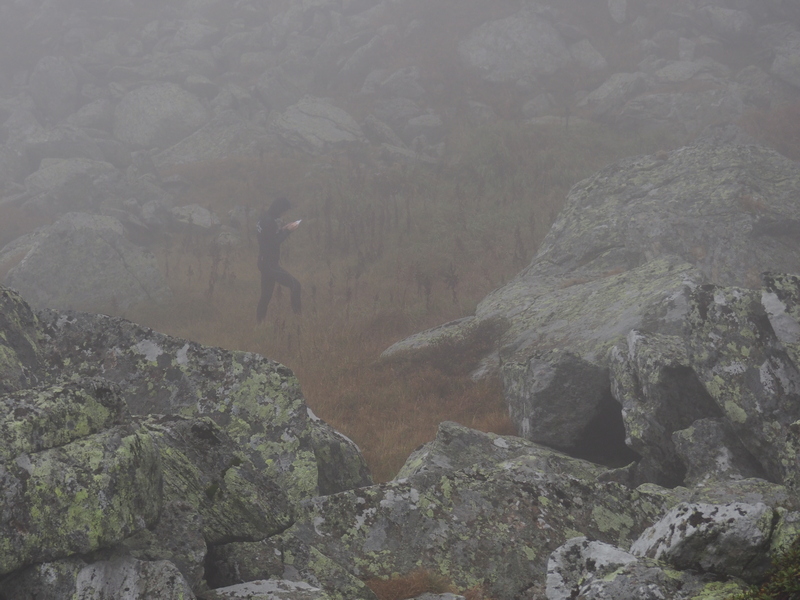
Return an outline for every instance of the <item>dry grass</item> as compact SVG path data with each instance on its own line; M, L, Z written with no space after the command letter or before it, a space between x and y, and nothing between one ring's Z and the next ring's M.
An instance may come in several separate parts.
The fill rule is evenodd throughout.
M379 600L405 600L417 597L426 593L439 594L450 593L463 595L468 600L490 600L483 589L479 587L466 590L459 590L445 577L422 569L418 569L404 576L397 576L386 579L375 578L364 582L375 594Z
M287 291L276 292L263 325L255 325L255 307L259 290L253 220L242 227L240 245L220 250L212 240L176 235L155 250L177 296L173 305L126 315L156 329L209 344L261 353L289 365L300 379L308 403L317 414L359 444L377 482L391 479L414 448L434 438L439 421L453 420L473 428L505 434L513 433L498 381L471 382L468 363L458 370L444 364L389 366L376 363L381 352L391 344L419 330L472 313L478 301L516 274L531 258L556 215L570 185L613 159L642 150L643 140L632 141L601 130L565 133L561 128L528 130L503 125L479 131L458 128L449 139L450 159L445 167L378 167L344 154L322 159L280 155L188 166L176 170L192 184L182 201L208 206L223 217L237 205L255 212L277 194L287 194L295 203L288 217L304 219L300 228L284 245L283 265L303 283L303 315L292 315Z

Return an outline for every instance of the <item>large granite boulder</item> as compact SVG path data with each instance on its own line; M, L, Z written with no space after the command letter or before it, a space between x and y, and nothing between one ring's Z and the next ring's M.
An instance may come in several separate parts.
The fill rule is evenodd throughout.
M476 28L470 35L460 42L458 49L460 56L465 65L478 71L485 80L495 82L515 82L519 80L534 80L538 77L549 75L568 64L571 59L570 53L565 43L555 26L549 21L532 11L525 10L515 15L502 19L485 23Z
M347 112L335 106L327 99L306 97L290 107L270 123L270 131L279 136L290 145L312 152L318 152L365 141L360 127Z
M113 130L116 138L135 146L149 148L155 147L166 148L173 145L193 133L208 122L209 114L203 105L195 96L173 83L160 83L142 86L126 94L115 109Z
M343 436L329 434L331 428L308 410L295 377L288 368L253 353L227 351L164 335L122 319L97 315L43 311L39 314L48 336L47 350L69 363L71 371L86 376L100 375L118 383L132 413L137 415L160 414L211 418L237 442L258 468L275 479L293 502L317 495L321 485L330 493L372 483L363 459L355 444ZM321 479L320 472L337 472ZM53 370L61 369L60 363L54 363Z
M123 309L146 302L159 303L169 298L171 293L153 255L127 239L121 223L115 218L83 213L68 213L53 225L36 231L11 243L0 252L0 264L7 257L23 256L4 278L4 283L22 292L34 306L73 309Z
M455 351L476 341L475 332L492 323L494 336L483 336L484 354L491 358L494 349L511 415L523 437L612 465L641 458L634 480L681 484L687 469L673 443L672 434L690 427L696 419L722 418L734 435L741 461L772 481L790 483L797 478L796 437L791 424L798 420L797 331L797 277L759 274L766 271L793 272L800 263L800 208L794 200L800 192L800 167L765 147L701 143L671 152L623 160L573 187L564 208L532 262L519 276L481 301L473 317L410 338L385 351L385 359L427 357L443 346ZM624 440L638 455L616 451L614 456L603 456L601 448L621 447ZM701 461L688 459L695 468Z

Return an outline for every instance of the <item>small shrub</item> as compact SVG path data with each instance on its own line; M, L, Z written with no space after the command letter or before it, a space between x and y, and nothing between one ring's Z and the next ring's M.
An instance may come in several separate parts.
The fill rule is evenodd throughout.
M800 537L786 551L782 553L774 560L773 565L764 582L760 586L755 586L743 593L729 598L729 600L800 600Z

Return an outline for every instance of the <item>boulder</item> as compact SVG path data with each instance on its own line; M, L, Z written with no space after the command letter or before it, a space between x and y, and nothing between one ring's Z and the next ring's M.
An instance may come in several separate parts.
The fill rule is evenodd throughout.
M647 74L640 72L635 73L616 73L612 75L599 87L591 92L581 101L580 106L587 108L595 118L602 118L622 108L627 101L645 90L648 84Z
M292 522L292 510L284 491L247 457L241 455L239 447L221 428L208 418L194 419L167 415L159 417L152 417L143 423L143 430L149 433L159 453L163 476L164 498L187 503L186 512L199 515L200 531L208 544L220 544L238 540L256 541L271 536L289 527ZM169 535L173 541L179 541L173 528Z
M618 546L638 537L639 533L662 509L663 498L643 491L634 491L615 483L599 483L595 477L583 477L563 472L561 464L526 455L493 464L483 464L459 470L421 474L410 478L309 500L297 523L279 537L286 548L309 547L316 552L283 554L284 569L290 569L308 582L329 572L331 563L344 566L356 577L365 579L424 569L444 575L464 590L482 584L491 598L514 598L533 587L543 585L549 554L578 531ZM372 595L350 590L327 590L333 597L373 599ZM594 466L586 464L583 472L591 472ZM572 466L570 473L577 473L581 467Z
M171 222L176 226L186 231L197 233L208 233L219 229L221 225L219 217L204 207L194 204L173 207L170 211L172 217Z
M513 83L520 79L527 79L550 75L568 64L571 58L569 51L557 30L551 23L533 12L525 10L513 16L480 25L459 43L458 50L460 58L466 66L477 71L487 81Z
M360 127L348 113L332 104L330 100L306 96L299 102L290 107L270 123L270 131L278 135L288 144L310 152L319 152L337 147L363 142L364 138Z
M220 160L229 158L258 156L267 133L265 129L257 126L233 111L227 110L212 119L198 130L176 144L160 152L153 157L154 164L161 169L172 166L196 162Z
M126 405L115 385L101 379L83 379L76 382L67 382L57 385L25 389L0 397L0 434L4 442L0 450L0 463L8 463L21 454L31 454L63 446L77 440L126 423L130 420Z
M138 415L157 414L210 417L226 431L258 468L277 481L293 503L318 494L320 486L320 470L337 470L337 477L327 476L325 486L337 481L338 489L326 488L330 492L371 484L371 480L359 450L351 441L331 433L328 425L310 415L295 377L289 369L264 357L246 352L231 352L164 335L121 319L97 315L43 311L41 315L49 337L48 350L69 361L74 372L89 375L102 373L105 378L118 382L132 413ZM324 441L318 450L314 444Z
M743 582L735 580L720 582L714 576L694 573L690 571L675 571L666 564L650 559L642 559L609 544L578 537L568 541L551 554L548 565L547 586L546 590L547 600L568 600L575 597L596 600L614 600L632 598L639 600L660 600L667 598L674 600L688 600L698 598L713 600L723 600L744 590Z
M207 123L209 116L207 111L195 96L172 83L159 83L142 86L126 94L117 106L114 113L114 134L117 139L139 147L150 148L155 147L168 148L194 132Z
M732 503L725 505L717 505L698 503L681 503L673 508L660 520L645 531L631 546L631 551L634 555L663 560L678 569L683 570L694 569L719 575L740 578L751 583L761 581L769 568L768 551L774 516L772 509L763 504Z
M0 574L5 574L35 562L44 562L76 554L84 554L121 542L125 537L157 521L161 506L161 472L157 450L149 436L122 426L76 440L64 445L33 453L24 452L0 466L0 477L4 491L3 503L0 507L0 526L3 542L0 548Z
M762 26L757 30L757 38L775 54L770 68L771 74L796 88L800 87L800 58L800 30L788 23L776 23Z
M474 332L492 323L500 324L493 337L484 337L483 356L499 351L506 400L519 431L528 439L613 465L641 458L641 481L681 482L687 470L672 443L672 433L689 428L695 419L723 418L770 481L792 483L798 474L792 425L797 416L797 284L794 276L769 275L762 284L758 274L772 269L792 273L800 262L800 245L796 233L800 217L794 198L800 191L800 171L797 164L764 147L701 143L667 153L623 160L573 187L563 210L527 270L479 303L475 316L406 339L385 352L385 359L431 358L439 348L465 353L475 340ZM603 449L616 448L611 456L602 456ZM636 454L625 452L625 439ZM611 349L627 338L626 346Z
M85 158L68 158L61 160L48 160L43 162L40 168L25 179L25 186L32 199L28 201L29 205L45 209L52 213L61 214L71 211L83 211L97 207L102 201L103 192L107 190L108 184L119 178L119 172L113 165L104 161L92 160Z
M330 597L324 591L303 582L280 580L257 580L212 590L201 595L202 600L330 600Z
M123 309L145 302L163 302L172 294L159 270L154 256L126 239L122 225L114 218L82 213L68 213L53 225L36 231L27 238L29 245L24 257L9 271L4 280L5 284L19 290L37 307L86 308L116 307Z
M39 377L42 358L39 343L40 330L38 320L28 304L15 292L0 285L0 357L0 394L5 394L35 385Z
M29 83L30 91L38 109L47 120L56 122L68 116L77 110L79 97L78 80L68 60L62 56L45 56L39 60L31 73Z
M142 561L129 557L121 556L88 564L77 558L45 563L28 568L3 582L5 597L21 600L59 600L63 598L80 598L84 600L103 600L107 598L118 600L141 600L147 598L157 598L161 600L183 600L194 597L189 586L175 566L167 561Z

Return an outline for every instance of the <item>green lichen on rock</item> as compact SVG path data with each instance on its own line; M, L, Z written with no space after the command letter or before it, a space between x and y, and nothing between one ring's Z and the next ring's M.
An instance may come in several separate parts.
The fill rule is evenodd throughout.
M128 420L127 405L120 396L118 388L110 382L100 379L86 379L73 383L22 390L0 397L0 462L8 462L21 453L33 453L66 444L80 438L99 432Z
M320 485L318 460L339 461L322 465L326 470L337 469L356 474L337 481L330 480L323 483L326 492L340 491L342 485L365 485L372 482L363 471L363 459L354 444L341 437L335 438L316 430L328 430L327 425L310 415L296 378L288 368L257 354L223 350L164 335L121 319L88 314L41 311L48 338L48 349L53 354L73 359L71 371L82 376L102 376L118 383L133 414L177 414L187 417L203 416L211 418L242 446L256 465L278 481L293 502L318 494ZM316 442L321 440L329 447L317 456ZM338 442L340 447L334 451L330 446Z
M0 507L0 574L7 573L27 564L96 550L116 543L157 520L162 504L162 481L158 454L149 435L119 427L59 447L33 454L21 454L13 461L0 466L0 474L5 492L4 502Z
M284 530L292 523L292 508L283 490L267 475L260 471L247 456L239 453L239 446L210 418L187 419L177 416L152 417L143 423L143 427L152 437L159 453L164 479L164 494L167 499L188 503L199 516L204 537L209 544L225 543L234 540L259 540Z

